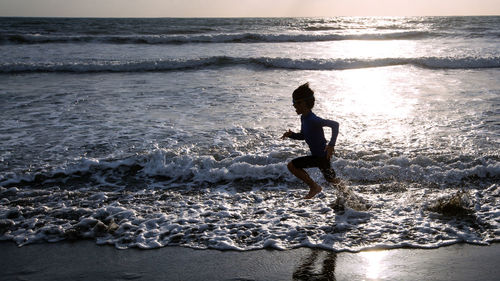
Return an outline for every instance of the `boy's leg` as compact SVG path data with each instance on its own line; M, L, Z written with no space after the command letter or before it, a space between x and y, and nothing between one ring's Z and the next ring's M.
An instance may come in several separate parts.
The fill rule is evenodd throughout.
M327 181L334 184L339 184L340 182L340 180L336 177L336 173L335 172L332 168L327 168L329 169L321 169L321 171L326 181Z
M335 184L339 184L341 182L340 181L336 176L335 170L331 168L330 163L327 159L323 159L325 160L322 160L320 166L319 164L319 168L323 175L325 179L326 180L331 183Z
M287 166L291 173L295 175L296 177L300 179L308 185L310 189L308 195L306 195L305 199L310 199L314 197L314 196L322 191L322 189L317 183L313 181L306 171L302 168L296 167L296 165L294 165L294 161L299 159L301 158L296 158L298 159L295 159L291 162Z

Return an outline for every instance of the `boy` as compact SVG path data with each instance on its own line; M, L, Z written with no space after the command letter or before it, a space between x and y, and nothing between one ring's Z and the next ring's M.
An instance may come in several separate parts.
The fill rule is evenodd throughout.
M315 102L314 93L309 87L308 82L297 88L293 93L293 105L298 115L301 115L301 129L300 133L295 133L289 130L283 134L282 139L289 138L297 140L305 140L309 147L311 152L311 156L305 156L294 159L287 165L291 173L306 183L310 189L305 199L310 199L323 190L317 183L312 180L304 168L318 167L327 181L335 184L339 182L334 171L330 165L330 160L333 154L336 141L339 129L339 123L334 121L322 119L315 115L312 111ZM331 127L332 133L330 143L326 144L323 127Z

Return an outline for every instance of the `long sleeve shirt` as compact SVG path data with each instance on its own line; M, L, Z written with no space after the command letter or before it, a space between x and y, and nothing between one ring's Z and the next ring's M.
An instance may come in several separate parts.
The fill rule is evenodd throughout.
M298 140L305 140L308 145L313 156L318 156L325 157L326 155L325 149L327 140L325 139L323 127L330 127L332 131L331 138L328 144L330 146L335 146L339 130L339 123L335 121L323 119L317 116L312 112L311 112L305 116L301 115L301 129L300 133L293 133L290 138Z

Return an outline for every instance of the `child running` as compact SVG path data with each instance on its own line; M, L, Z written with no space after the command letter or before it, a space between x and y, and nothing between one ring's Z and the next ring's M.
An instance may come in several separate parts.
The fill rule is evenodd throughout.
M335 184L339 183L334 170L331 167L330 160L334 152L335 145L339 130L339 123L335 121L327 120L321 118L315 115L312 111L315 102L314 93L309 87L309 83L305 83L297 88L293 93L293 105L298 115L301 115L301 130L298 134L289 130L283 134L282 139L289 138L297 140L305 140L311 150L311 155L295 158L287 165L290 172L309 186L310 190L304 199L310 199L322 191L321 186L314 182L304 168L318 167L327 181ZM323 127L330 127L332 131L331 138L328 144L325 138Z

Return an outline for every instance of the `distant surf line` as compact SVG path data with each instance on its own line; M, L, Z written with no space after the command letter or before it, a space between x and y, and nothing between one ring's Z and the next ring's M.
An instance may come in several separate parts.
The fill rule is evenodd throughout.
M197 70L211 68L233 67L237 66L260 67L267 69L308 70L326 71L331 70L343 70L408 65L429 69L469 69L500 68L500 57L430 57L408 58L376 58L372 59L346 58L321 59L317 58L307 59L300 59L273 57L255 57L246 58L223 56L187 59L128 61L103 60L87 61L74 61L57 63L53 62L27 63L5 63L0 65L0 73L7 74L48 72L53 73L91 73L114 72L155 72Z
M150 45L165 44L216 43L267 43L308 42L340 41L349 40L400 40L421 39L445 36L445 34L426 31L399 31L397 32L380 32L357 34L306 34L302 33L294 34L272 34L250 33L232 33L212 34L208 33L204 34L154 35L141 34L135 35L54 35L28 34L6 34L0 35L0 44L39 44L62 43L92 43L115 44L152 44Z

